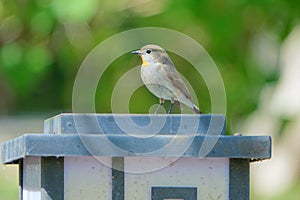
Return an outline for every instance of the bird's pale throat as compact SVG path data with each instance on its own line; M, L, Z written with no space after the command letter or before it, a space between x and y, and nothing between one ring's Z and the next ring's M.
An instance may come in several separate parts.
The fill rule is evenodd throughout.
M149 64L142 56L142 65L143 67L147 67Z

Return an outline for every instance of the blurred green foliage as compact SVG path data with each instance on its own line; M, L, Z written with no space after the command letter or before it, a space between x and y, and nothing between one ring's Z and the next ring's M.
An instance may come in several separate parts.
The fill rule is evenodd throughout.
M222 75L226 88L228 111L227 117L229 121L245 116L257 107L259 94L263 85L278 81L278 62L273 63L275 67L265 70L263 62L258 62L253 55L253 42L258 35L266 33L273 36L273 40L280 45L289 33L294 25L299 22L300 4L294 1L265 0L261 1L219 0L209 0L201 1L197 0L127 1L117 1L77 0L73 1L45 0L27 0L23 1L9 0L1 0L0 8L0 113L11 113L57 111L62 112L71 111L71 104L72 86L79 66L90 51L103 40L117 33L134 28L152 26L173 29L189 35L203 45L216 63ZM96 95L97 112L111 112L110 103L111 92L114 85L120 76L128 70L140 63L138 58L129 54L121 57L105 72L105 76L99 81L105 85ZM186 61L173 55L175 63L179 70L191 83L197 93L200 108L206 113L210 113L210 98L204 82L198 77L194 77L193 72ZM149 106L158 100L144 88L140 88L131 100L130 110L139 113L148 112Z
M18 172L18 166L14 165L16 166L9 166L9 169L2 166L1 165L2 169L0 173L0 199L3 200L7 200L18 199L19 194L18 193L18 186L19 188L17 172Z
M258 200L256 199L267 200L280 200L284 199L289 200L295 200L299 199L300 193L300 182L298 181L296 182L294 182L290 188L289 186L289 189L283 192L276 196L262 195L258 195L254 193L252 193L251 199Z

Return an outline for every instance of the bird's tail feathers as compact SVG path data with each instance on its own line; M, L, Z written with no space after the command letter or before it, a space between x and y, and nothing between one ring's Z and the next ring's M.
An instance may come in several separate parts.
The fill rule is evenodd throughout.
M199 108L195 105L193 105L192 110L195 114L202 114L202 113Z

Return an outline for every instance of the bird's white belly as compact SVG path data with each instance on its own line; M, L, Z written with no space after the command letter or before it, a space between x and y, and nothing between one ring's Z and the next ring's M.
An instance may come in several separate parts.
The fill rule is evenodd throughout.
M141 76L142 80L149 91L159 98L162 98L166 100L175 99L176 99L171 88L172 87L169 87L170 84L166 78L165 74L163 74L158 66L152 65L154 66L142 67L141 68Z

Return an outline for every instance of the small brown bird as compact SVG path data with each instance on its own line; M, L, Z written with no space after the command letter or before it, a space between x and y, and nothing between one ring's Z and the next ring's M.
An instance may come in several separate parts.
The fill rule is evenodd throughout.
M150 92L151 92L160 99L160 104L156 110L156 114L161 104L162 106L165 100L171 100L171 105L168 111L168 114L171 114L174 103L180 107L180 103L182 103L189 107L193 112L199 114L201 113L199 109L192 101L190 94L184 82L175 67L172 61L164 49L157 45L146 45L139 50L131 52L134 54L138 54L142 59L141 72L141 76L142 80Z

